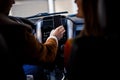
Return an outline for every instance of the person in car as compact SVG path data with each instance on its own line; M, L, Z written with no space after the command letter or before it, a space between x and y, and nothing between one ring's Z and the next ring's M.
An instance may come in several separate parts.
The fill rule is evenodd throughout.
M98 19L96 13L96 7L97 5L93 3L97 3L98 1L99 0L93 1L95 0L90 1L86 0L88 1L84 0L86 1L80 0L75 0L76 6L77 4L78 10L76 11L78 11L76 15L78 18L83 18L84 20L84 24L85 24L83 28L84 29L80 31L80 32L76 37L92 36L100 36L104 33L102 33L103 29L99 27L101 26L98 25ZM72 44L74 40L73 38L69 39L68 39L65 44L64 48L64 52L65 60L64 61L66 67L66 63L68 62L70 56ZM86 5L87 4L89 5Z
M5 80L9 79L14 80L26 80L26 77L24 73L23 66L25 64L34 64L39 65L43 63L48 63L48 62L52 63L55 60L57 52L58 46L58 40L62 38L65 31L64 27L62 25L57 27L57 28L51 31L50 36L49 36L44 44L40 43L35 37L32 33L31 27L29 25L18 23L14 21L8 17L9 13L10 10L13 4L15 4L15 1L13 0L0 0L0 36L1 34L4 39L3 39L7 46L6 53L4 54L1 53L1 58L3 62L1 62L1 66L2 65L0 69L1 73L1 75L0 77Z
M119 39L120 35L119 34L119 30L116 21L113 21L120 15L116 15L117 10L113 10L116 9L118 9L118 6L112 6L110 5L114 5L118 2L111 0L75 0L76 5L77 3L78 8L78 12L77 16L80 17L84 17L85 23L84 29L82 30L76 38L72 39L73 40L65 45L65 49L64 50L70 50L68 54L67 52L69 51L66 51L65 56L66 54L65 58L66 62L65 67L67 71L67 80L79 80L98 79L117 79L119 76L117 72L119 72L119 65L118 67L119 59L118 61L119 57L118 56L119 50L117 46L119 46ZM66 46L68 46L71 48L69 49L67 49ZM66 56L68 57L66 60ZM69 46L70 44L72 46Z

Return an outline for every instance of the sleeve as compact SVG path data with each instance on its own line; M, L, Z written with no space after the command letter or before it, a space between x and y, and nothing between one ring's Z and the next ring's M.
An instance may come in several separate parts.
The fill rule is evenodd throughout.
M70 53L69 58L67 65L66 64L66 69L67 73L66 76L68 80L76 80L79 79L77 80L82 79L80 77L81 73L80 69L81 69L80 65L81 67L80 62L80 56L77 54L81 54L79 52L78 44L77 44L73 42L73 44L71 48L71 53L70 51L71 55Z
M68 39L65 44L64 47L64 65L66 66L68 62L69 58L71 54L70 55L71 51L72 43L72 39Z
M25 47L26 57L28 57L28 56L38 61L47 62L53 62L55 59L57 53L58 45L57 47L58 44L56 39L52 37L49 38L49 40L48 38L44 44L41 43L34 37L35 36L26 31L25 34L25 45L24 49Z

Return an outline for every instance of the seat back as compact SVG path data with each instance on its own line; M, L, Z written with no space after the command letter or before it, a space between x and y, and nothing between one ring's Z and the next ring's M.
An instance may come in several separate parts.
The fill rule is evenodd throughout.
M5 23L7 24L0 24L0 62L1 64L0 69L1 73L2 73L0 77L4 79L5 80L7 80L8 77L6 76L9 76L9 79L20 80L24 80L25 78L24 71L23 73L22 67L22 63L24 63L25 59L22 54L24 54L23 50L22 46L23 48L24 42L24 26L22 26L18 24L11 24ZM18 42L23 42L23 44L22 44Z
M7 53L8 55L8 48L5 40L2 34L0 32L0 62L1 66L0 67L0 72L2 73L2 77L1 75L0 77L6 79L5 77L7 76L7 72L8 70L7 65L8 67L7 61L8 57Z

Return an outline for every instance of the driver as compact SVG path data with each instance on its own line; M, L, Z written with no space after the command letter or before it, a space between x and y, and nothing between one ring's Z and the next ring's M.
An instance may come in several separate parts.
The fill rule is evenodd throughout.
M0 60L2 61L6 61L4 63L2 62L1 61L2 67L0 70L2 73L1 77L5 80L7 80L6 74L7 75L9 75L9 79L16 80L26 80L26 77L24 73L23 66L25 64L36 64L40 65L41 63L52 62L54 61L57 53L58 45L58 40L62 38L65 31L64 27L62 25L57 27L56 29L52 30L52 33L51 31L50 35L44 44L40 43L39 42L32 33L32 31L29 25L21 24L14 21L8 17L9 13L10 10L12 6L15 2L14 0L0 0L0 33L3 37L7 45L7 50L6 48L7 53L5 54L1 54L1 56L0 58L4 60Z

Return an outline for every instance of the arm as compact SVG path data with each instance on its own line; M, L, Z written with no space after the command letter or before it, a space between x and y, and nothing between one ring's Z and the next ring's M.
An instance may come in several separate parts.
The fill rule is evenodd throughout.
M63 27L59 27L57 28L52 32L50 36L46 41L44 44L38 42L37 40L33 35L26 31L25 34L26 43L25 41L26 44L25 47L25 50L27 54L27 56L31 56L29 57L39 60L37 61L49 62L53 62L55 58L57 53L58 43L58 39L61 39L65 31Z

